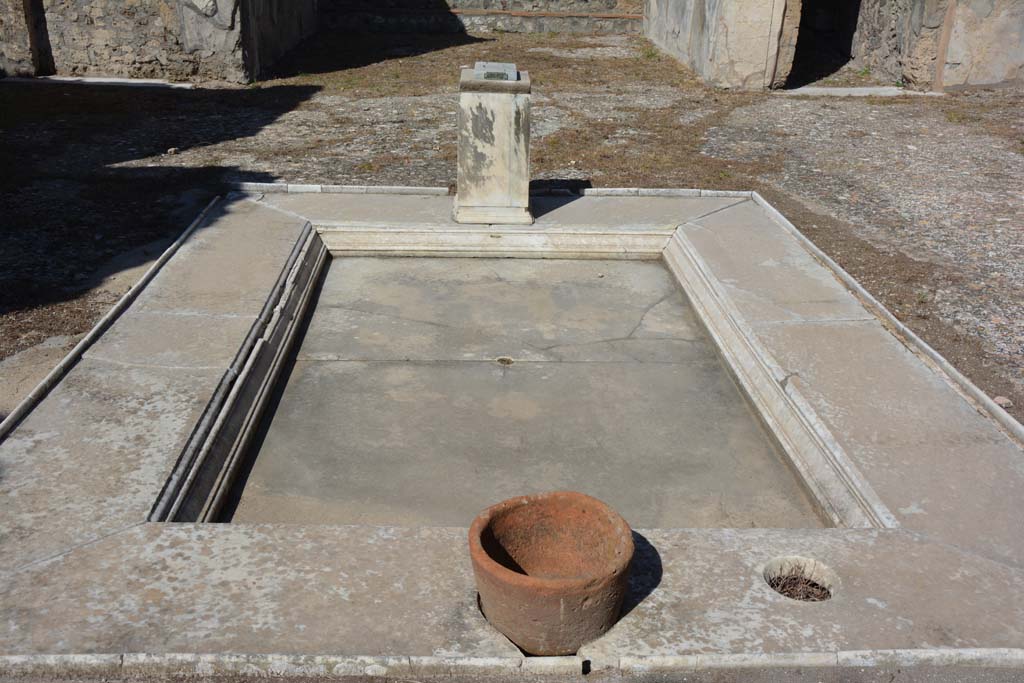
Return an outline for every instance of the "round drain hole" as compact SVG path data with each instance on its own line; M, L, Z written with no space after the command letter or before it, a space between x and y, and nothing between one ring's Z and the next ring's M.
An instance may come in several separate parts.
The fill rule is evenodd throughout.
M773 559L764 566L763 578L772 589L787 598L807 602L820 602L830 599L838 587L839 581L838 577L829 567L814 559L797 556L786 556Z
M506 366L512 365L514 363L514 359L510 357L506 356L502 356L495 359L496 362L501 365Z

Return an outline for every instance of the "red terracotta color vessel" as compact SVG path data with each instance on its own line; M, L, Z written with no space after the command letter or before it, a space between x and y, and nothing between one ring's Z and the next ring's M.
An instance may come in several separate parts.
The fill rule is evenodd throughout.
M628 571L634 551L631 529L624 519L603 502L581 493L560 491L509 499L485 510L475 518L469 532L470 553L483 612L488 621L524 651L533 655L573 655L584 644L602 635L618 620L627 586Z

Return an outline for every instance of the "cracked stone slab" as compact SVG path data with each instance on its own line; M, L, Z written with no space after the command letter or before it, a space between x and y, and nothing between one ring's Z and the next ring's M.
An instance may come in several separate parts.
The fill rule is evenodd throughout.
M232 521L428 525L467 525L478 511L497 500L532 491L571 489L589 492L612 504L635 526L821 526L814 508L733 384L678 285L660 262L576 260L338 258L332 262L306 334Z
M0 609L0 649L7 654L120 653L271 653L398 656L517 657L519 651L489 626L477 609L464 529L285 525L164 525L146 524L6 577ZM1024 576L1020 571L906 531L709 529L705 530L639 530L637 558L622 620L605 636L581 649L597 671L629 658L727 654L732 656L926 648L1019 647L1024 637ZM798 555L822 560L840 578L831 601L804 604L776 594L761 577L765 563L781 555Z
M679 362L685 360L717 357L682 290L659 262L560 260L335 258L329 268L298 357L304 360L491 360L504 355L517 361L576 360Z
M874 319L851 292L794 240L783 238L781 229L768 219L763 209L750 200L699 219L682 229L714 274L728 290L731 299L745 319L750 322L820 319Z
M81 361L0 445L0 547L0 568L11 569L42 559L143 521L148 513L180 451L209 400L223 370L146 367L130 366L89 359Z
M0 604L0 650L6 654L47 653L196 652L309 653L480 656L520 657L518 649L488 625L477 608L470 564L460 553L465 531L458 529L230 525L144 524L9 577Z
M192 281L193 272L172 258L157 302L139 300L108 333L112 347L80 362L0 447L0 520L13 520L0 538L4 558L0 605L0 652L11 655L95 653L137 666L144 654L173 652L392 655L406 664L410 656L515 658L518 651L488 628L476 608L461 529L292 525L151 525L140 522L219 375L202 368L140 367L113 360L144 357L144 343L132 351L128 323L133 313L205 318L252 316L260 297L230 297L247 284L232 269L263 269L252 286L274 281L304 220L281 209L241 215L255 203L239 201L197 233L186 254L210 257L203 267L226 280L228 295L209 304L214 280ZM918 357L874 320L848 322L817 307L823 276L783 244L781 256L803 274L810 297L789 298L769 267L746 286L779 310L749 326L785 369L784 390L799 389L904 524L899 531L691 529L644 530L626 618L603 639L583 650L594 666L660 680L643 658L664 656L678 674L680 657L719 656L735 663L746 657L824 655L820 661L881 671L872 651L950 653L951 658L1024 645L1019 505L1020 449ZM335 492L366 479L405 495L387 511L369 508L367 514L397 519L401 506L463 486L487 487L525 464L537 478L560 486L582 462L612 504L641 509L630 521L644 527L644 515L724 526L765 523L766 510L808 527L797 512L755 498L787 470L748 462L769 445L717 359L696 344L687 300L653 285L603 295L621 319L590 309L581 325L572 308L602 289L553 298L544 318L553 345L504 367L487 359L492 349L532 339L499 287L536 285L538 270L517 279L449 268L450 276L494 310L476 320L483 332L458 329L459 306L406 299L400 272L379 281L394 287L390 301L373 301L351 281L337 280L341 313L320 328L323 349L296 364L292 381L310 381L328 398L303 409L317 420L293 422L303 439L325 429L323 443L294 441L286 455L294 460L342 455L354 432L365 436L366 456L351 463L341 483L318 474L313 484ZM812 605L794 603L767 590L762 577L765 561L791 553L818 559L840 577L833 600ZM690 219L716 238L698 248L709 265L742 264L752 241L727 220L737 198L717 198L729 203ZM601 209L649 219L672 211L628 208L648 199L617 197ZM723 519L713 500L728 488L742 495L743 519ZM287 502L309 519L331 507L292 495ZM208 330L187 344L229 345L227 330ZM453 429L438 417L444 409L463 411L467 428ZM255 242L218 261L207 254L237 242ZM564 211L596 212L595 205L561 201ZM424 467L432 447L445 468L439 473ZM450 344L468 358L431 358ZM767 241L773 223L750 215ZM397 473L387 484L371 474L374 467ZM358 323L368 336L353 341L350 326ZM374 361L343 362L377 350ZM401 410L403 419L384 421L388 410ZM639 354L638 342L652 344L652 355ZM331 350L331 336L350 345Z
M831 652L853 649L1019 647L1024 638L1024 575L1021 571L915 534L900 531L846 530L654 530L642 532L651 546L640 572L631 579L633 598L650 593L603 638L582 648L580 655L598 661L627 651L632 656L671 656L718 653ZM834 572L839 580L831 599L811 604L787 598L773 591L762 578L765 563L779 556L797 556L819 560Z
M605 227L617 230L672 227L736 203L736 197L658 197L639 202L628 197L592 196L578 197L532 196L531 206L535 219L533 229L548 227ZM424 225L451 225L452 197L420 195L376 195L372 194L266 194L261 202L309 219L315 225L357 224Z
M770 444L716 359L683 363L517 363L507 368L492 362L297 362L231 521L347 524L468 525L477 512L496 501L525 493L564 489L579 490L607 501L632 524L646 526L818 526L822 524L794 476Z
M108 332L103 335L86 353L86 358L108 361L114 363L172 368L198 368L225 369L238 352L239 340L244 339L256 320L256 316L216 315L160 312L129 309Z
M215 315L257 315L307 221L237 195L217 205L205 222L186 242L140 295L132 309L136 310Z
M1024 524L1024 454L992 421L980 417L976 409L878 322L821 322L758 326L757 334L814 408L904 526L934 535L938 539L1020 566L1024 564L1021 529Z

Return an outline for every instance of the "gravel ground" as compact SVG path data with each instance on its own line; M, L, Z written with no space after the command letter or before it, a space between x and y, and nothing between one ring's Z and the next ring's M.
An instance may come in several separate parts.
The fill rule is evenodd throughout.
M449 185L454 182L456 69L477 60L515 61L534 77L534 178L575 180L599 186L698 187L759 190L884 303L991 395L1005 397L1018 420L1024 415L1024 87L956 94L941 98L849 99L800 98L709 90L641 38L498 34L487 36L375 36L370 39L323 35L281 67L281 77L244 90L211 85L191 91L0 83L0 163L17 170L0 180L5 239L0 258L0 359L0 413L10 409L23 391L7 379L25 369L19 358L39 360L40 347L54 355L90 326L128 284L110 284L110 273L144 265L153 256L142 247L177 234L212 194L211 187L219 179L360 184Z
M760 181L818 211L848 223L851 234L887 251L893 251L935 268L928 279L921 282L917 297L960 335L971 334L985 345L990 361L1005 367L1018 395L1024 378L1024 160L1021 143L993 136L980 127L950 122L947 108L917 99L870 101L847 99L783 99L777 97L732 111L722 124L709 130L703 153L717 158L781 160L781 168L759 176ZM1019 140L1024 140L1024 110L1015 112ZM901 301L894 306L898 312L906 306Z

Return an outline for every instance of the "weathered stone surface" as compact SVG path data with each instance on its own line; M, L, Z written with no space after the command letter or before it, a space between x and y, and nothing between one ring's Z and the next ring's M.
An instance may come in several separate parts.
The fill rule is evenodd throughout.
M464 529L330 526L146 524L5 578L0 606L0 650L6 654L218 652L471 657L518 657L518 650L486 623L476 604ZM833 653L846 650L977 647L1020 647L1024 640L1024 578L1020 571L902 531L708 529L704 530L642 530L623 618L605 637L581 649L596 667L647 655ZM828 565L841 580L833 600L807 605L772 592L760 574L765 563L778 556L794 554L814 558Z
M620 34L642 32L641 19L643 0L446 0L442 2L435 0L324 0L319 3L332 30L396 32L419 32L502 31L506 32Z
M251 201L240 199L217 205L205 224L196 230L180 249L176 257L166 264L139 297L135 305L137 310L195 314L253 316L259 313L306 221ZM209 231L209 225L214 225L217 230Z
M681 291L675 291L662 266L652 262L561 260L515 260L496 263L493 259L440 260L417 258L394 262L377 258L337 258L331 265L297 357L301 360L330 360L491 361L503 355L521 361L679 362L715 359L715 350L705 340L703 328ZM446 284L437 292L441 278Z
M173 80L189 80L195 78L235 81L244 81L246 77L239 26L239 4L233 0L211 0L199 3L158 0L127 5L117 0L53 0L47 3L46 17L58 75L95 75L169 78Z
M997 83L1016 79L1024 66L1024 6L1014 0L975 0L950 4L950 0L866 0L860 4L851 50L854 58L877 73L922 89ZM714 0L646 0L645 34L660 47L694 69L705 81L715 86L744 88L781 87L786 81L799 40L802 0L777 3L760 0L721 2Z
M95 360L82 360L0 446L0 542L5 550L0 556L0 569L12 569L44 559L143 521L222 374L223 370L142 367ZM55 495L59 500L59 513L55 508Z
M320 0L325 10L353 10L383 8L401 10L436 10L440 11L463 10L488 10L521 12L600 13L638 13L642 11L642 0Z
M477 607L464 529L161 524L146 524L21 573L15 583L5 576L0 611L0 652L11 654L38 652L306 652L311 653L482 656L519 656L514 646L487 624Z
M910 647L1019 647L1024 640L1024 576L1020 571L902 531L809 530L805 531L746 530L642 531L655 550L659 564L648 563L634 579L635 584L657 587L601 639L581 650L580 655L598 660L609 656L684 655L719 652L833 652L850 648L887 649ZM783 597L769 588L762 575L765 564L776 557L795 555L818 560L835 572L840 581L831 600L810 604Z
M777 54L774 66L768 65L771 72L771 78L768 84L770 88L780 88L784 86L794 63L799 36L802 11L802 0L786 0L778 46Z
M513 495L559 489L580 490L605 500L637 526L817 526L821 524L796 480L751 415L669 273L657 262L338 258L332 265L302 348L243 493L235 522L273 522L466 525L481 508ZM524 358L513 355L525 345L530 355ZM512 365L494 361L508 355Z
M147 367L101 372L98 360L85 359L0 447L0 485L6 500L0 518L30 525L0 539L6 563L0 595L0 650L4 655L71 654L113 663L108 678L154 675L145 663L211 677L226 660L236 673L280 675L280 666L309 665L309 675L398 676L420 680L448 678L447 661L434 661L430 670L416 670L415 655L455 656L467 667L466 657L496 657L506 668L518 653L486 626L474 599L464 529L327 526L141 524L108 512L143 509L160 463L175 447L159 443L177 423L179 407L201 403L208 380L180 370L164 376ZM1019 675L1024 634L1024 586L1019 549L1020 449L995 430L993 421L961 398L948 382L875 321L814 320L809 316L753 324L759 338L795 374L783 381L813 402L846 449L888 482L884 493L905 529L883 531L791 529L641 529L625 617L604 639L582 649L597 675L623 670L639 680L714 680L738 667L770 681L789 662L818 662L813 679L878 676L883 665L926 680L979 680L994 660L1008 681ZM762 577L766 563L782 555L801 555L825 564L838 576L832 600L811 605L793 602L769 590ZM732 214L726 203L721 222L698 210L699 230L731 238L734 249L780 254L802 272L813 266L762 243L763 238L797 239L767 217L752 216L747 229L762 239L745 238L742 202ZM623 212L649 221L694 209L681 198L593 197L619 203L594 205L585 197L551 211L605 212L657 201L659 209ZM741 290L762 286L767 300L780 294L769 265L748 268L737 258L732 285ZM459 282L499 321L511 300L477 276ZM412 419L434 430L432 442L456 438L429 422L445 399L413 390ZM233 237L275 241L273 228L241 215L231 221ZM644 374L640 389L606 411L617 420L631 401L647 401L667 379ZM653 306L639 328L656 337L678 319L676 300L666 311ZM617 397L619 378L579 390L569 382L556 387L564 396ZM571 298L554 286L546 320L573 323ZM371 409L321 402L318 428L338 422L338 410L367 410L359 429L373 427ZM431 302L408 301L398 286L383 311L412 318ZM637 316L649 302L647 285L609 302ZM653 408L660 429L692 406L671 400ZM673 443L677 455L716 423L710 416ZM721 405L713 390L696 381L687 400ZM616 477L616 488L645 487L639 466ZM373 659L300 658L319 654L394 657L394 670ZM0 673L61 660L0 660ZM335 290L361 309L365 291L339 283ZM709 242L708 263L726 263L727 245ZM440 322L468 317L453 306L433 308ZM511 676L542 672L544 663L511 665ZM131 443L113 447L105 429L129 432ZM241 654L222 658L161 654L194 651ZM828 291L816 275L806 285L813 298ZM735 450L718 448L716 465L727 468ZM124 429L110 416L144 413ZM452 481L479 476L466 466L449 475ZM87 392L79 373L88 371L98 390ZM685 460L678 458L663 479L679 476ZM401 277L381 275L379 283L408 286ZM401 424L384 438L408 439ZM523 362L505 369L541 368L545 364ZM228 277L239 262L227 260L221 269ZM518 429L530 449L536 433ZM326 334L349 340L352 332L328 330ZM939 667L907 667L923 658ZM674 366L701 367L700 357ZM759 471L751 482L771 488ZM522 404L503 407L505 420ZM415 327L429 349L430 333ZM567 463L545 460L553 472ZM718 199L695 199L709 209ZM286 651L292 659L261 656ZM442 261L448 274L459 264Z
M867 0L862 3L858 25L852 45L853 56L861 63L894 80L902 80L911 85L922 88L930 88L936 76L936 55L940 40L948 0Z
M530 159L530 79L528 73L516 71L515 65L496 65L491 68L480 62L480 69L503 67L507 80L488 81L484 73L475 69L462 69L458 117L458 193L455 200L455 220L460 223L533 223L529 207Z
M743 200L735 197L647 197L641 202L630 196L595 196L577 197L533 196L531 202L536 227L568 228L581 227L607 227L622 231L672 228ZM305 216L316 226L338 224L370 224L394 227L421 226L443 226L450 229L453 198L446 196L411 195L387 195L385 200L374 194L266 194L260 203Z
M66 551L144 521L219 383L254 322L306 222L242 199L219 203L122 316L0 445L0 569L16 568ZM60 513L54 513L55 496L60 497Z
M86 352L86 357L118 363L146 366L189 369L225 369L237 354L240 340L244 338L257 319L255 315L213 315L202 313L147 311L140 308L126 314Z
M939 375L928 370L917 357L876 321L822 321L791 324L767 324L756 327L758 336L811 404L880 496L905 527L1003 562L1024 566L1024 548L1019 540L1024 514L1019 501L1024 499L1024 460L1020 449L989 420L979 420L977 411Z
M765 219L764 211L751 200L695 221L682 228L712 272L728 290L731 299L745 320L750 322L834 319L875 319L850 292L795 241L778 239L776 231L755 228ZM745 245L743 249L736 249L738 242Z
M1013 0L975 0L957 3L948 42L942 79L942 86L977 85L998 83L1019 79L1024 72L1024 4Z

